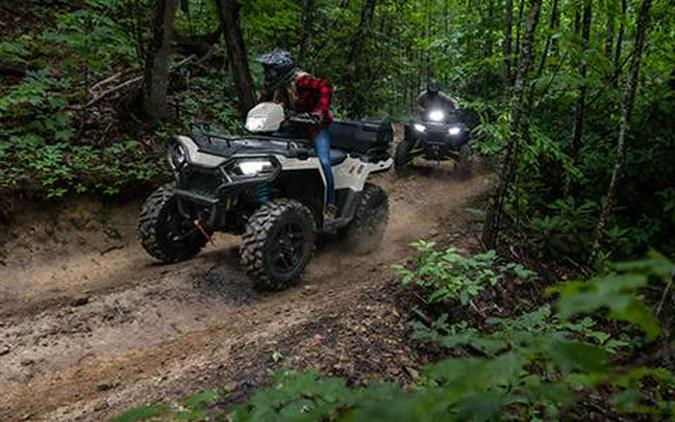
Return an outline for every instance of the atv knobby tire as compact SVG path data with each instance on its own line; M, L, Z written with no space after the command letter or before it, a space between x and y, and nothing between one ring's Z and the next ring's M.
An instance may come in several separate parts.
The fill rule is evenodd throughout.
M192 258L203 248L207 241L206 237L197 230L190 228L190 223L179 213L176 199L173 192L174 185L170 183L162 186L157 189L146 199L139 217L138 234L141 244L150 255L164 263L176 262ZM176 239L176 230L180 231L181 229L188 233L182 239Z
M298 281L311 256L314 246L316 226L312 212L305 206L297 200L281 198L273 200L264 205L249 218L240 248L241 262L247 273L254 281L257 288L267 290L280 290L288 287ZM284 246L298 242L292 247Z
M411 153L413 148L415 144L414 140L410 139L405 139L397 145L394 157L394 162L395 170L398 175L405 175L409 168L412 161Z
M342 234L343 245L348 251L358 254L366 254L375 250L381 242L388 222L389 214L389 208L388 197L385 191L377 185L366 183L363 190L361 199L352 222Z

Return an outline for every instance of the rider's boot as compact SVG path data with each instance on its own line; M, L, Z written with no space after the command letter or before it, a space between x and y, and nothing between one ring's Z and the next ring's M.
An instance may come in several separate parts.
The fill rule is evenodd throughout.
M324 212L324 221L326 222L330 222L334 221L337 218L338 210L335 204L328 204Z

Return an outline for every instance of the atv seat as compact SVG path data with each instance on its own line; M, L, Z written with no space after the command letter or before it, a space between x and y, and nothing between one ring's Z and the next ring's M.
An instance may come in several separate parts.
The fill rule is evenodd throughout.
M382 120L374 120L373 119L358 121L336 120L328 127L331 135L331 147L349 152L347 153L368 154L386 152L393 140L393 128L391 124Z
M340 164L345 161L348 156L348 153L342 150L338 149L331 149L330 152L331 166L335 166ZM298 154L299 157L318 157L314 148L303 148Z
M347 153L341 150L335 149L331 149L330 152L331 165L334 166L340 164L345 161L348 155Z

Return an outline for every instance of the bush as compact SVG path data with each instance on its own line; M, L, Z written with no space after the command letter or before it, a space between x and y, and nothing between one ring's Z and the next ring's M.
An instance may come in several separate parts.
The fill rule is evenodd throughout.
M549 305L516 317L488 319L486 329L477 329L466 323L450 325L442 317L431 329L416 325L416 337L438 343L465 356L446 359L427 367L412 389L406 390L395 384L385 383L352 388L339 378L324 378L313 372L282 371L276 374L270 386L260 391L250 400L227 411L212 411L217 419L235 421L315 421L319 420L384 421L437 420L452 421L533 420L578 419L587 415L586 403L616 412L665 420L675 416L675 376L665 368L626 365L612 359L641 341L650 342L660 335L660 330L652 313L640 298L640 292L652 285L663 286L675 264L653 252L648 259L616 265L616 273L586 281L574 281L550 288L550 293L558 295L554 312ZM648 336L644 339L618 339L596 327L596 318L588 315L604 314L610 319L622 320L643 330ZM489 256L462 258L463 278L472 276L466 265L477 268L476 276L482 273L486 260L495 261ZM418 243L426 260L433 256L434 263L445 260L429 252L430 242ZM161 413L166 417L184 419L184 410ZM459 259L452 255L451 263ZM445 278L444 270L438 273ZM148 411L146 406L137 409Z
M168 169L164 162L164 151L146 148L141 143L132 140L116 143L108 147L98 148L91 145L75 145L67 143L48 144L40 137L33 135L25 135L19 139L14 139L9 143L0 144L0 155L3 159L0 165L0 195L20 191L24 194L54 198L62 197L68 193L92 193L108 195L114 195L131 188L137 189L144 185L149 186L169 177Z
M656 253L646 260L619 265L616 269L632 282L616 287L616 275L562 284L550 290L559 294L555 313L547 306L514 318L487 320L491 330L478 330L465 323L448 326L443 320L424 333L417 329L417 336L439 343L450 349L463 348L474 356L447 359L428 367L414 389L406 391L396 385L388 384L348 389L340 380L319 378L314 374L285 372L278 375L272 385L228 416L234 421L291 420L409 421L414 420L551 420L566 415L574 420L575 404L581 405L602 389L611 396L608 403L598 403L615 411L666 419L675 415L675 379L669 369L623 366L612 361L612 355L629 347L629 343L595 328L596 322L590 317L577 318L579 314L608 310L608 318L625 320L626 312L634 311L629 321L646 331L648 341L658 334L658 328L642 322L655 319L639 296L639 291L646 288L650 279L662 283L670 277L664 270L675 265ZM586 412L580 409L577 418Z
M420 240L411 244L417 251L411 266L397 265L393 267L404 286L413 283L422 288L429 303L443 302L449 300L458 300L462 305L466 304L488 286L494 286L502 280L511 276L515 282L523 282L533 277L534 273L518 264L500 262L495 251L490 251L468 257L461 255L457 249L451 247L443 251L435 250L436 242Z

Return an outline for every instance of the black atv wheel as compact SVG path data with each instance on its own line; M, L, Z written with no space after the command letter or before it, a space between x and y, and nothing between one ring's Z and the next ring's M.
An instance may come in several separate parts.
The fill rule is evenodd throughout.
M358 254L366 254L375 250L381 242L388 222L389 214L389 208L388 197L385 191L377 185L366 183L363 190L361 199L352 222L344 231L340 233L342 238L344 247L349 251Z
M167 263L182 261L194 257L203 247L207 241L206 237L194 227L192 222L182 216L179 212L176 199L173 192L174 184L167 184L158 188L146 199L139 217L138 234L141 244L150 255L162 262Z
M473 165L469 147L466 145L461 148L459 152L459 156L455 165L456 172L460 180L467 180L471 178L473 169Z
M394 157L394 162L395 170L397 174L402 175L406 174L412 161L412 157L411 153L415 143L413 139L405 139L397 145Z
M314 246L315 236L315 221L311 211L301 203L292 199L275 199L262 206L250 217L240 246L241 262L250 277L254 279L257 288L268 290L280 290L288 287L298 280L310 258Z

